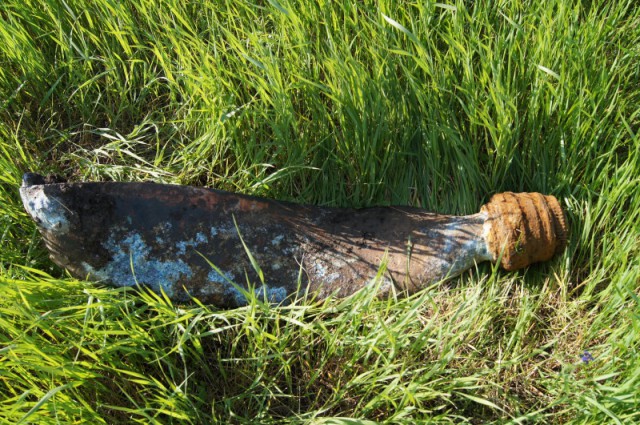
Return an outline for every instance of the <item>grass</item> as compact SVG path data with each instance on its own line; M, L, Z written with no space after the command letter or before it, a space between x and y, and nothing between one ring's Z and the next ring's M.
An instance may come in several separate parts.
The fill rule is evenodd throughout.
M4 0L0 12L0 423L367 423L635 423L640 421L640 11L635 0L614 0L357 2L122 0ZM448 214L473 214L493 193L506 190L550 192L562 200L572 229L568 249L558 259L511 274L484 264L452 282L441 282L409 298L378 300L366 291L343 300L273 307L254 299L246 308L221 311L202 304L178 305L151 293L108 288L72 279L48 260L35 227L23 211L17 192L22 172L29 170L59 173L76 180L146 180L201 185L307 203L344 206L413 205ZM587 349L594 361L580 360Z

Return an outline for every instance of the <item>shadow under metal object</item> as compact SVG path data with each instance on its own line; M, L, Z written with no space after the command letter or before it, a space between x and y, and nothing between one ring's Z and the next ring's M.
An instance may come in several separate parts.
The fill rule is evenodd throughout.
M247 281L252 282L252 291L271 302L278 303L307 292L319 298L350 295L370 283L384 261L386 268L379 289L381 296L390 291L414 292L444 278L457 275L477 263L485 261L499 262L504 269L511 270L549 259L564 249L567 237L567 227L563 211L555 197L532 193L503 193L495 195L477 214L466 216L440 215L411 207L378 207L362 209L329 208L294 204L204 188L150 183L48 183L38 174L26 173L20 192L26 211L35 220L55 263L67 269L73 276L119 286L145 285L157 292L163 291L174 301L188 301L191 297L222 307L234 307L246 304ZM259 266L261 274L252 263L251 256Z

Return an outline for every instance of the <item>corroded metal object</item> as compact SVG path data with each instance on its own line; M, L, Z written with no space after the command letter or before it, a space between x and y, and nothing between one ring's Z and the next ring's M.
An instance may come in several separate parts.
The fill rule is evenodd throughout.
M535 193L503 193L495 195L477 214L466 216L439 215L411 207L379 207L363 209L346 209L299 205L204 188L150 183L48 183L39 175L26 173L20 191L26 211L36 221L54 262L70 271L72 275L118 286L145 285L179 302L193 298L222 307L245 305L248 288L271 302L281 302L307 291L318 298L349 295L370 283L384 261L386 269L379 291L383 294L393 290L413 292L441 279L457 275L477 263L485 261L499 262L504 269L513 270L550 258L565 248L567 229L563 212L556 198Z

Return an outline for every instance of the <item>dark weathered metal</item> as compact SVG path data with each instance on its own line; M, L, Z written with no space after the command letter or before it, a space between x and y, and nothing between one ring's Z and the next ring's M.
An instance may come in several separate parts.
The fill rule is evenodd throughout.
M253 291L275 303L308 291L318 298L349 295L370 283L384 261L386 268L379 291L385 293L393 290L413 292L435 281L458 274L479 262L500 260L507 270L523 267L533 262L546 260L563 249L566 238L566 226L561 208L554 197L537 194L498 194L477 214L462 217L435 214L410 207L380 207L364 209L342 209L299 205L203 188L149 183L46 183L42 177L27 173L20 191L25 208L37 223L54 262L70 271L72 275L118 286L145 285L178 301L187 301L191 296L223 308L246 304L245 291L251 281ZM252 263L250 255L261 268L263 281Z

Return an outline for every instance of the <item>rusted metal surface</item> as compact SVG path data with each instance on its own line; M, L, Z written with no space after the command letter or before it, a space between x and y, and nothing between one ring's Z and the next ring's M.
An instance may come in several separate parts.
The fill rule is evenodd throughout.
M246 304L245 290L250 286L257 295L275 303L309 292L319 298L350 295L370 283L384 261L387 269L379 290L383 294L392 290L414 292L435 281L459 274L476 263L501 258L502 266L510 270L548 259L563 249L566 238L566 226L562 210L554 197L537 194L498 194L477 214L466 216L440 215L409 207L380 207L355 210L299 205L203 188L149 183L47 183L41 176L27 173L20 191L26 209L36 222L54 262L70 271L72 275L118 286L145 285L178 301L186 301L193 297L225 308ZM252 265L243 243L262 269L263 282Z
M492 261L497 261L501 253L500 265L506 270L515 270L536 262L546 261L564 250L567 240L567 228L565 216L556 198L552 196L546 196L539 193L523 193L517 194L509 192L493 195L490 202L482 207L481 211L487 214L488 231L486 237L489 250L493 253Z

